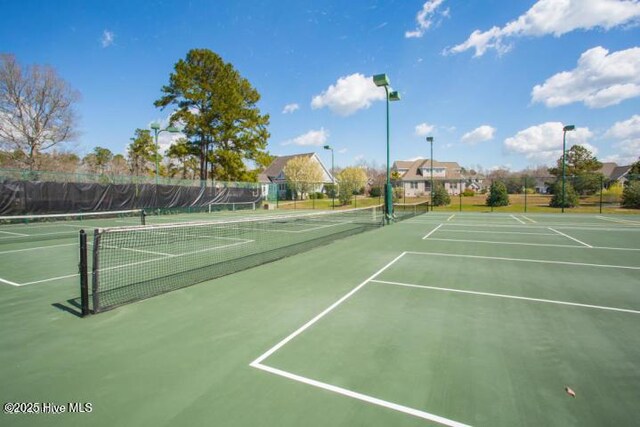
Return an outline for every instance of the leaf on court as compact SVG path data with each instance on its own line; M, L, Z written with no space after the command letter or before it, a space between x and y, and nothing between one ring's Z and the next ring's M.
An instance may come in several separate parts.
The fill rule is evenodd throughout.
M565 386L565 390L568 395L574 398L576 397L576 395L575 391L570 388L571 387Z

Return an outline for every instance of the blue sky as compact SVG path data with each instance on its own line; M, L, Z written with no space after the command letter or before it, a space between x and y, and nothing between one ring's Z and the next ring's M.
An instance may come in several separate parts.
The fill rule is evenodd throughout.
M384 89L372 86L371 75L385 72L403 100L391 104L391 160L429 157L426 135L434 135L434 159L487 169L504 166L516 169L553 162L561 154L562 124L575 124L578 130L568 135L568 143L588 144L600 159L628 163L640 157L640 0L485 0L472 2L459 0L337 1L64 1L0 0L5 19L0 27L0 51L15 54L21 64L49 64L83 96L77 106L81 135L73 146L82 154L99 145L123 154L135 129L147 127L154 120L166 121L171 111L160 111L153 106L174 65L191 48L210 48L235 66L261 93L260 109L271 116L269 149L274 155L316 151L328 165L331 157L321 146L328 143L335 148L337 166L355 165L361 159L383 165L386 157Z

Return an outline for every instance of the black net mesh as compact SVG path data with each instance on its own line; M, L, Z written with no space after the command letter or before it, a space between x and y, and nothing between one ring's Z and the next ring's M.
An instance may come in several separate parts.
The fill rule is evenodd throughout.
M380 227L383 223L383 211L381 206L374 207L297 215L282 215L234 220L99 229L95 231L93 250L93 311L98 312L120 305L174 290L272 261L301 252L337 239ZM404 213L403 219L414 214Z

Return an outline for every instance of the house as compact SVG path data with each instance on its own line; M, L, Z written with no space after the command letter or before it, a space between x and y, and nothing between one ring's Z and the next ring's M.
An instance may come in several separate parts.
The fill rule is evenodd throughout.
M324 184L329 184L333 183L333 179L332 175L322 162L316 153L305 153L293 155L276 157L272 163L257 177L262 186L262 193L264 198L268 199L270 188L273 192L277 187L278 197L283 200L286 197L287 189L287 179L284 173L284 169L286 165L291 159L299 157L308 157L319 165L323 173L323 178L313 191L323 191Z
M442 184L447 192L451 195L458 195L466 189L470 188L478 192L482 187L482 179L479 177L467 177L462 174L462 169L457 162L442 162L426 159L418 159L411 161L395 161L391 169L400 175L400 181L407 197L419 197L431 193L431 174L433 170L434 185Z
M631 169L631 165L623 166L619 166L613 162L602 162L602 167L598 172L603 174L605 178L606 183L604 184L608 187L607 181L609 183L619 182L624 185L626 183L628 174Z

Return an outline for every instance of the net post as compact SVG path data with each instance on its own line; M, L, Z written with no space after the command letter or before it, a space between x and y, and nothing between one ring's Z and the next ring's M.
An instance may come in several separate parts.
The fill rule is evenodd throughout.
M141 225L146 225L146 213L144 209L142 209L141 212Z
M87 250L88 252L87 237L83 228L79 233L80 245L80 262L79 266L80 284L81 306L82 317L88 316L90 314L89 303L88 278L88 273Z
M93 262L92 269L92 287L93 311L97 313L100 309L99 292L99 260L100 240L101 234L97 228L94 232L92 258Z

